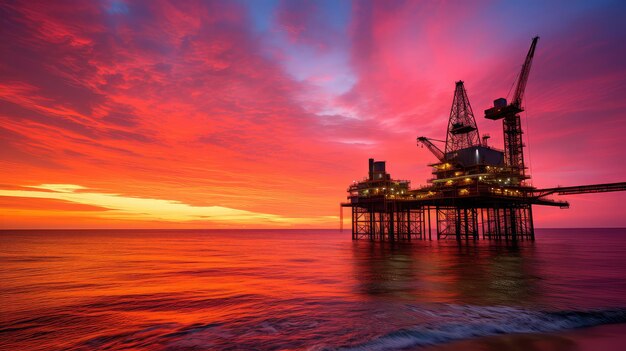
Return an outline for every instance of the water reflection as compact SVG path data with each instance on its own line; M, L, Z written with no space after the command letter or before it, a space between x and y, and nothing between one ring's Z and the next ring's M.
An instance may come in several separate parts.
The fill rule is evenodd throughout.
M536 303L535 298L538 282L541 279L535 258L535 245L528 241L513 247L504 243L482 242L460 245L455 242L421 242L409 244L398 244L360 241L353 244L352 249L353 268L357 283L356 292L372 297L382 297L397 298L420 302L448 302L487 305L526 305Z

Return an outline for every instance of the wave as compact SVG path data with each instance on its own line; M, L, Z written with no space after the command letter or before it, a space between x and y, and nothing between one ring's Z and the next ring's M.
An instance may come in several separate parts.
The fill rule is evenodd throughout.
M507 307L453 306L447 306L451 309L441 314L455 321L425 324L413 328L397 330L358 345L337 348L334 350L351 351L373 351L396 350L441 344L468 339L482 337L509 334L523 334L556 332L579 328L597 326L607 324L626 323L626 309L616 309L581 311L558 311L554 312L536 311ZM423 310L418 312L430 315L437 312Z

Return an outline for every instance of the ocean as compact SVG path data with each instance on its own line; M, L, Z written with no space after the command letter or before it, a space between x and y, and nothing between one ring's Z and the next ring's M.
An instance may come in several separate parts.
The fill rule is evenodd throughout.
M0 349L5 350L623 350L626 344L626 229L537 229L535 242L525 241L516 244L491 241L418 241L396 244L351 240L349 231L324 230L66 230L0 231Z

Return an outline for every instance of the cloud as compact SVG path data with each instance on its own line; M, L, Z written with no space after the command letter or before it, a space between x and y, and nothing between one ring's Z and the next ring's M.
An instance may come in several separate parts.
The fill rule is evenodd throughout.
M292 218L271 214L241 210L220 206L195 206L172 200L124 196L119 194L96 192L79 185L69 184L43 184L29 187L44 190L0 190L0 197L27 198L56 200L106 209L98 215L104 218L142 220L149 220L177 222L201 221L211 223L262 224L271 223L280 226L299 224L325 223L331 220L337 220L336 216L300 218Z
M11 171L0 173L1 184L80 184L86 188L65 193L73 196L101 189L142 199L171 199L172 205L205 208L214 206L290 218L319 218L335 215L348 183L365 175L367 158L386 159L394 177L410 179L416 187L430 178L431 154L415 145L415 136L443 137L456 80L464 79L481 133L490 132L493 146L502 145L501 123L480 119L480 111L508 90L523 59L532 36L539 33L541 38L526 95L525 135L538 184L611 181L624 172L625 149L619 147L623 133L626 53L622 16L624 4L576 1L565 6L540 2L459 4L402 1L306 2L156 1L53 2L37 1L2 3L4 41L11 44L0 46L0 166ZM568 179L555 179L561 166ZM566 221L567 215L549 221ZM502 13L520 13L515 18Z

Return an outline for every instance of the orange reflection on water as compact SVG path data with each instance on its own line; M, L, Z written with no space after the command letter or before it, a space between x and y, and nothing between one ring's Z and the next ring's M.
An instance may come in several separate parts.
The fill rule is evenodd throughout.
M157 350L206 348L221 349L236 345L246 348L306 348L324 340L322 344L343 345L374 338L381 333L438 321L436 312L420 312L452 306L470 306L469 323L473 323L474 306L505 306L530 309L542 306L559 309L625 305L619 278L622 255L618 249L612 257L603 246L594 247L588 243L567 247L572 257L565 253L558 238L513 246L484 241L459 245L455 242L416 242L410 245L350 241L348 233L309 230L289 231L252 230L186 231L161 230L127 231L102 230L98 231L37 231L3 232L0 250L1 311L0 329L7 330L0 345L14 349L44 350L65 349L118 349ZM587 287L575 278L595 279L594 286ZM573 262L584 261L587 267L574 267ZM597 291L598 284L614 287Z

